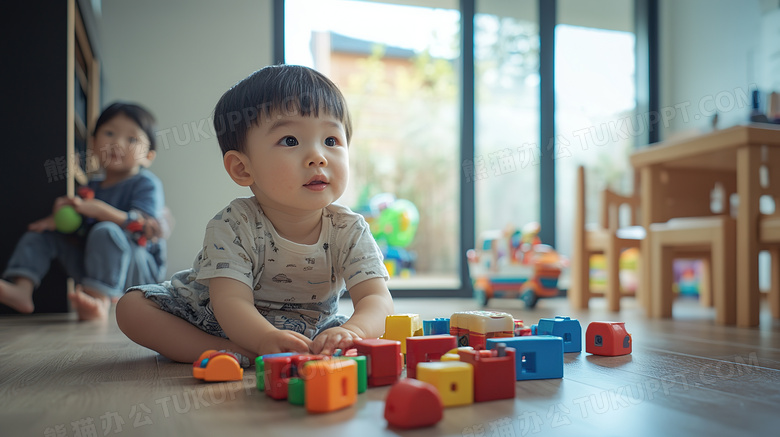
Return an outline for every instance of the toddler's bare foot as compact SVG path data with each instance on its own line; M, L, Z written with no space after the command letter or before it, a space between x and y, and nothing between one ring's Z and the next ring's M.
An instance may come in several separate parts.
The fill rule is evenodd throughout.
M32 296L33 286L26 286L0 279L0 303L4 304L22 313L33 313L34 307Z
M107 320L111 301L109 297L96 292L90 292L84 289L81 285L77 285L75 292L69 295L70 302L77 313L80 321L97 320Z

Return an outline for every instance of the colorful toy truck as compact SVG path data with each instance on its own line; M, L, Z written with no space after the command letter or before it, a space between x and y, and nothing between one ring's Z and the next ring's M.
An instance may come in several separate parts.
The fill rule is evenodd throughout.
M493 231L484 233L480 239L479 251L472 249L467 252L469 270L476 298L485 306L492 297L515 297L523 300L527 308L534 308L540 298L561 296L557 283L567 261L550 246L541 243L538 237L539 227L538 223L530 223L521 230Z

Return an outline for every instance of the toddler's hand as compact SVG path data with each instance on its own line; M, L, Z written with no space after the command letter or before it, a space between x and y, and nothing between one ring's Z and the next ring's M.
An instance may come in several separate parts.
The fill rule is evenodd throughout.
M257 355L263 355L275 353L287 352L308 353L312 344L312 340L299 333L292 331L275 329L265 335Z
M143 220L143 232L146 239L155 242L163 235L162 227L159 221L153 217L149 216L145 216L142 220Z
M67 196L61 196L57 198L56 198L53 205L52 210L53 213L55 213L62 207L66 205L74 206L73 205L73 198L71 198Z
M79 197L74 197L71 202L72 205L76 211L86 217L97 218L101 216L106 210L108 205L100 199L83 199Z
M38 232L38 233L46 231L52 231L56 229L56 227L53 216L50 215L44 218L37 220L33 222L28 225L28 230L34 232Z
M311 348L311 353L318 354L331 355L338 349L346 350L352 346L355 340L360 340L361 338L358 334L342 326L327 329L317 336L312 343Z

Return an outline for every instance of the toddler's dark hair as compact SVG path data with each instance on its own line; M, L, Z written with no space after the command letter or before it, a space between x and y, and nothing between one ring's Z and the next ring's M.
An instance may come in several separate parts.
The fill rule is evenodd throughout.
M245 151L247 134L250 128L277 116L292 115L311 116L318 117L320 110L340 120L344 126L348 143L351 139L352 125L345 98L335 84L321 73L308 67L292 65L272 65L256 71L230 88L219 100L214 111L214 127L223 155L232 150Z
M112 119L119 114L123 114L135 122L146 134L150 142L149 147L150 151L156 150L156 137L155 133L156 129L156 120L152 113L145 108L137 104L127 102L117 101L105 108L100 115L95 125L94 131L92 133L93 137L101 126Z

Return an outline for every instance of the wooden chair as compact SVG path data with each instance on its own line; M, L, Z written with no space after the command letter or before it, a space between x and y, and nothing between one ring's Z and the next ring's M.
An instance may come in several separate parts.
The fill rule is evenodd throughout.
M622 251L631 248L639 248L641 239L644 238L644 230L636 224L639 218L638 211L640 202L637 196L622 196L608 189L602 190L601 223L595 226L586 225L585 178L585 169L581 165L577 171L576 203L574 225L574 238L571 263L571 282L568 294L572 307L579 309L588 309L589 299L598 294L590 291L590 256L596 254L604 254L606 262L606 289L604 294L609 311L619 311L621 294L619 258ZM622 205L628 205L630 209L630 226L624 227L619 226L619 210Z
M736 221L728 215L720 216L675 218L663 223L651 224L649 230L651 245L650 253L652 282L650 316L658 318L668 318L672 316L672 306L674 298L673 285L673 263L675 258L695 258L702 259L705 267L703 273L707 285L700 288L703 299L709 299L709 288L716 313L716 323L726 325L736 324Z

